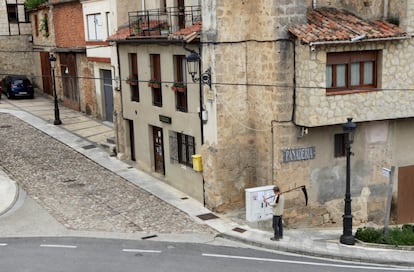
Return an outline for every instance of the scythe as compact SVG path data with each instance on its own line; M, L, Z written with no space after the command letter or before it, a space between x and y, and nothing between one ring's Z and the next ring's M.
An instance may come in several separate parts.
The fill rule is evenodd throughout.
M303 186L296 187L286 191L280 193L282 194L290 192L296 190L301 189L304 194L305 199L305 203L307 207L308 201L308 196L307 192L306 187L305 185L301 185ZM274 195L271 196L266 198L267 199L274 197Z

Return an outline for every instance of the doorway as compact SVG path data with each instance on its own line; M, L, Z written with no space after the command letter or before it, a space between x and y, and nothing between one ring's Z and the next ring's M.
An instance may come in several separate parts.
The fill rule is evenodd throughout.
M399 224L410 223L414 223L414 211L412 208L414 205L414 197L413 199L414 191L414 166L407 166L403 167L398 167L398 190L397 213L397 223Z
M101 70L103 87L104 107L105 116L104 117L106 121L113 122L113 113L114 109L113 100L112 76L111 70Z
M154 151L153 149L154 158L154 162L155 172L159 173L160 174L165 175L164 151L163 146L163 129L158 127L153 126L152 128L153 132L153 145Z
M40 60L41 64L42 76L43 92L51 96L53 96L54 95L53 90L53 84L51 74L51 64L49 60L49 52L40 52Z

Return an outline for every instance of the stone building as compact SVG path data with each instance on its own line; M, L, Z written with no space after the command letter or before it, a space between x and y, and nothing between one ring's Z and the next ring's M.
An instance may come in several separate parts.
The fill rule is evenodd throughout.
M407 0L291 1L206 1L165 1L150 8L141 3L141 10L129 12L129 24L108 39L115 44L111 62L119 70L120 86L114 94L117 139L119 158L131 160L134 166L149 172L201 202L212 211L221 212L245 209L245 189L277 183L285 191L305 184L309 197L308 207L299 190L287 194L285 221L292 226L328 226L342 222L345 190L346 162L344 146L346 137L342 126L351 116L358 127L352 147L351 176L352 209L355 224L370 222L383 223L389 190L389 178L384 175L384 169L393 169L394 186L392 190L393 201L392 218L398 222L414 222L414 214L407 208L412 205L410 196L414 191L412 177L414 156L410 142L414 112L410 106L414 101L411 63L413 58L412 35L414 4ZM187 68L190 53L196 53L200 62L195 85ZM191 156L201 154L203 171L195 171ZM171 88L179 85L187 86L182 94ZM201 8L201 16L194 6Z
M33 65L32 50L31 26L23 0L8 1L2 0L0 3L0 45L1 49L0 54L0 80L7 74L21 74L26 75L30 78L34 77L32 69Z

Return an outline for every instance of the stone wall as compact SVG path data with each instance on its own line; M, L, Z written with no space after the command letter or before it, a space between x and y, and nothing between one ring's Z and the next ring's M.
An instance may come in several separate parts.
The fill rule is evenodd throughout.
M30 77L35 76L33 73L33 54L31 44L29 41L28 36L0 36L0 43L1 47L0 58L0 70L1 78L3 78L3 75L10 74L21 74L26 75Z
M213 210L220 211L244 206L244 188L271 184L272 169L271 160L272 140L271 127L272 120L277 123L292 122L293 74L293 44L287 38L287 27L294 22L303 22L306 14L306 3L299 1L272 2L266 1L228 1L218 2L213 1L212 6L216 7L206 25L207 33L205 38L214 43L214 47L208 44L208 51L211 55L204 56L204 61L212 66L213 72L216 111L209 115L217 121L215 137L207 138L203 153L204 173L207 206Z
M343 123L348 116L355 116L355 121L369 121L398 118L402 118L414 116L414 109L411 105L414 101L414 93L409 91L414 85L413 65L414 53L414 42L410 39L401 41L360 43L351 45L323 46L317 46L313 52L308 45L299 45L297 52L297 98L296 123L303 126L310 127ZM325 82L326 56L328 52L361 51L364 50L380 50L379 66L381 70L378 80L379 91L369 92L347 95L326 95Z

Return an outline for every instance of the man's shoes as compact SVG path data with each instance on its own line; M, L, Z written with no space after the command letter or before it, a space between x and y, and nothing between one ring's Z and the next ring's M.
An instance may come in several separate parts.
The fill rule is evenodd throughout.
M275 237L271 237L270 240L275 241L279 241L279 238Z

